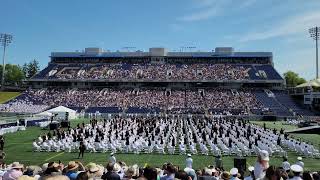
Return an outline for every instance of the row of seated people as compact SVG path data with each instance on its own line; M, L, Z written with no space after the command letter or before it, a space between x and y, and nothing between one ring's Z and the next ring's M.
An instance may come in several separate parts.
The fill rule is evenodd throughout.
M240 119L216 117L214 118L206 118L194 117L184 118L177 116L171 117L128 117L124 118L118 117L102 121L92 120L90 124L78 124L76 128L65 130L58 130L51 133L41 135L38 139L33 142L33 147L35 151L58 151L72 152L77 151L83 142L89 152L101 152L112 151L113 153L120 152L143 153L178 154L186 154L186 153L207 155L211 154L216 155L231 155L246 156L257 155L262 150L267 151L270 156L287 156L285 149L295 149L300 155L311 157L320 157L319 151L313 145L306 142L296 140L289 137L281 132L264 128L251 124L246 121Z
M54 79L130 79L153 80L224 80L243 80L250 79L249 71L254 71L251 65L245 65L213 64L186 64L182 65L162 64L142 64L144 65L136 64L131 65L127 64L105 64L103 65L90 66L86 65L71 66L65 65L59 65L52 67L52 70L48 71L44 77Z
M68 107L120 107L123 109L127 109L128 107L153 108L158 108L162 110L170 110L188 108L194 110L215 109L262 109L262 105L249 90L240 90L232 93L231 90L217 89L213 89L205 91L188 91L174 90L170 91L154 90L123 90L105 89L101 90L95 89L33 89L29 89L24 94L17 98L8 102L8 103L0 106L0 111L15 112L21 110L32 113L35 109L40 111L47 107L58 106L62 105Z

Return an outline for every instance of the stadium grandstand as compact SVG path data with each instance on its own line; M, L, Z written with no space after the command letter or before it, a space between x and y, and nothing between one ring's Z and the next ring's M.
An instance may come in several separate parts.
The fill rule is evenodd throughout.
M113 113L144 114L165 113L170 114L183 113L225 115L254 115L258 116L271 115L279 117L302 116L312 116L316 114L309 107L292 99L284 89L284 80L275 69L272 52L236 52L230 47L219 47L211 52L170 52L165 48L150 48L148 52L139 51L133 52L116 52L104 51L99 48L87 48L81 52L52 52L50 64L29 80L30 88L16 98L0 106L0 111L4 112L27 113L38 113L50 108L60 106L65 106L83 113Z

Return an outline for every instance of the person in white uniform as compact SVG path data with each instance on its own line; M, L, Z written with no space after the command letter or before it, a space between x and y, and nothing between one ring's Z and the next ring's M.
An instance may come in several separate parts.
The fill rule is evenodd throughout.
M248 167L248 169L249 173L250 171L250 175L244 178L244 180L251 180L255 179L254 172L254 168L255 167L252 166Z
M116 162L116 156L115 158L114 153L111 153L109 158L109 162L113 163L114 165Z
M187 167L192 169L193 158L192 160L191 155L192 154L187 154L186 164L186 168Z
M296 164L302 166L300 167L304 168L304 162L302 161L302 157L299 157L297 158L298 162L297 160Z
M290 163L288 161L287 157L285 157L283 158L282 167L286 172L290 171Z
M254 174L256 179L261 179L265 177L266 171L268 167L269 169L269 153L267 151L263 150L259 152L257 159L257 161L254 167Z
M303 168L299 165L295 164L290 167L292 168L290 168L293 173L294 177L288 180L302 180L301 175L302 171L303 173Z

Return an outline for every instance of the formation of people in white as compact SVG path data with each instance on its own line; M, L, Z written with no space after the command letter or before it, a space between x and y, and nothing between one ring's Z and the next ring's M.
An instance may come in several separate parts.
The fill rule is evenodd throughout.
M206 108L211 109L242 109L247 111L250 109L263 109L262 103L258 101L253 92L249 90L238 90L216 89L192 91L172 90L173 91L153 90L129 90L109 89L105 88L100 90L96 89L28 89L21 97L11 101L9 103L0 105L0 111L11 112L19 112L36 113L41 112L51 106L82 107L118 107L124 109L128 107L159 108L163 110L168 110L182 108L190 108L194 110L202 110Z
M271 155L285 156L286 154L284 147L291 149L302 155L313 157L319 157L319 152L312 144L289 138L283 131L277 132L251 124L244 120L234 118L218 117L211 117L207 118L201 117L192 117L184 118L177 116L169 117L117 117L107 120L105 119L100 121L93 119L90 124L79 124L76 128L65 130L60 129L40 136L33 143L34 151L62 151L69 152L78 151L80 143L82 141L88 152L104 152L109 151L116 152L137 153L184 154L188 153L195 154L232 155L245 156L256 155L260 150L265 150Z

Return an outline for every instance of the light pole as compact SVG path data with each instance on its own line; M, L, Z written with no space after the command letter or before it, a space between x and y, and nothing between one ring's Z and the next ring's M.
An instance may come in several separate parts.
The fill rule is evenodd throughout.
M318 70L318 41L320 34L320 27L316 27L318 26L311 28L309 30L310 35L316 42L316 79L320 78L319 77Z
M0 42L3 47L3 61L2 72L1 85L1 89L4 89L5 71L5 58L6 48L12 41L12 35L8 34L1 34L0 37Z

